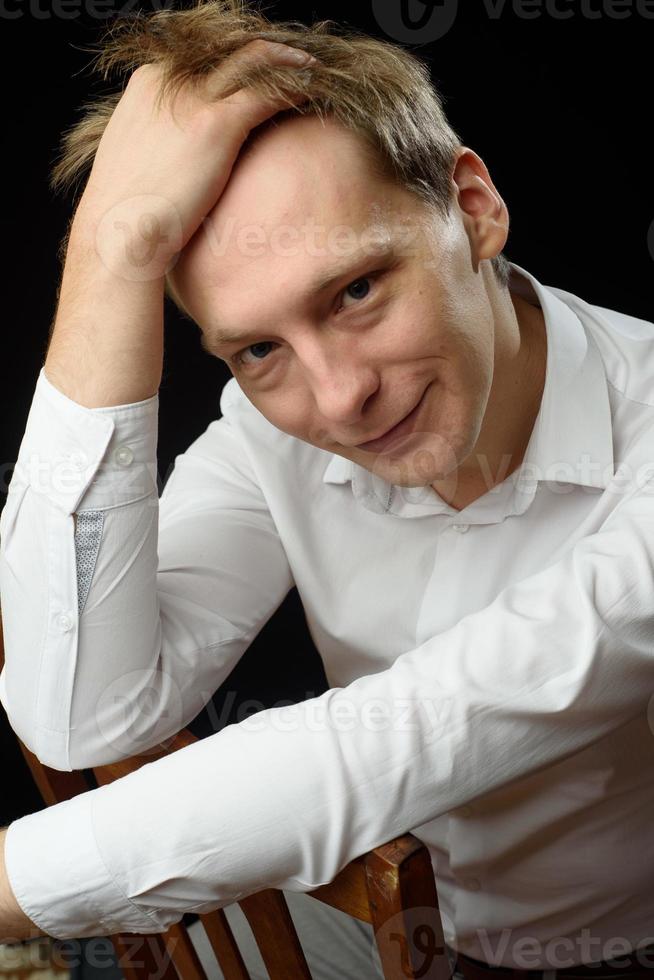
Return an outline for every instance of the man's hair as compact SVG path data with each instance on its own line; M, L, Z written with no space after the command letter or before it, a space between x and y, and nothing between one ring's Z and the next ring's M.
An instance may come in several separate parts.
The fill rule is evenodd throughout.
M372 175L402 187L434 211L446 217L452 204L451 180L460 139L446 118L441 98L432 81L428 67L412 53L391 42L379 40L328 19L308 26L298 21L271 21L247 0L197 0L194 6L180 10L164 9L145 15L141 12L115 20L97 45L85 50L96 51L95 67L106 79L112 71L122 72L125 84L130 73L144 63L155 63L161 68L160 100L177 94L185 83L201 85L201 79L250 41L260 38L296 46L318 57L320 64L313 65L310 78L286 68L250 66L232 71L222 90L211 94L219 99L248 84L265 98L283 99L293 88L306 94L306 101L281 110L251 132L241 148L243 153L269 126L296 114L330 115L359 136ZM85 103L85 116L63 134L58 158L51 171L50 186L56 192L69 189L91 166L103 133L123 91ZM507 287L511 268L502 253L490 260L500 286ZM167 274L166 294L188 315ZM58 250L63 265L71 225Z

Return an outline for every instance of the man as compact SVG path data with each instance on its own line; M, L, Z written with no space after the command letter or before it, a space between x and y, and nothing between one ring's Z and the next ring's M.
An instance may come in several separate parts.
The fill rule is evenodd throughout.
M329 880L355 856L409 829L431 849L447 943L461 954L463 976L475 963L583 977L600 960L612 974L646 975L651 961L636 950L652 942L650 802L654 788L648 707L652 688L652 400L650 381L654 326L548 287L514 263L506 289L496 265L508 235L508 211L478 154L457 145L450 174L451 209L441 215L372 167L364 146L337 118L308 115L265 128L240 157L201 229L184 241L168 283L201 329L207 350L225 359L234 375L221 396L221 414L178 460L159 502L154 485L158 398L147 391L155 372L142 353L160 342L144 312L86 335L91 308L74 318L87 285L63 287L55 334L39 379L2 524L2 598L7 650L0 697L19 736L48 764L65 770L104 763L154 746L196 716L293 584L297 585L331 690L296 706L268 709L111 785L11 823L5 835L4 929L34 926L58 937L161 931L188 911L208 911L270 885L299 895ZM95 185L78 212L85 222L109 212L108 141L96 158ZM98 265L88 283L119 305L162 278L111 280L114 251L105 278ZM141 101L150 77L145 71L111 123L129 129L129 99ZM323 975L361 976L359 966L336 954ZM84 242L78 223L70 251L81 269Z

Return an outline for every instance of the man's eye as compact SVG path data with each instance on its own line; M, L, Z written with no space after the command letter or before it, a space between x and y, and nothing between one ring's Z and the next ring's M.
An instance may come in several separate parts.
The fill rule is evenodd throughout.
M270 351L269 349L275 346L274 342L259 342L246 348L234 355L233 360L239 365L248 365L264 360L267 355ZM255 360L247 360L247 356L251 351Z
M372 282L373 276L363 276L355 280L348 285L344 291L343 296L347 294L348 290L353 290L354 294L355 294L353 298L359 301L366 298L370 291L369 287L364 287L363 291L363 295L361 295L361 285ZM344 308L342 305L340 309Z

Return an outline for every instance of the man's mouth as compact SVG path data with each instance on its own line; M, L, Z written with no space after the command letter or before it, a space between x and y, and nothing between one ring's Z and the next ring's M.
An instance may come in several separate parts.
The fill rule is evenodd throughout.
M415 422L424 401L427 388L418 402L408 414L384 434L372 440L357 445L352 448L360 449L369 452L379 452L383 451L400 438L408 434L412 431Z

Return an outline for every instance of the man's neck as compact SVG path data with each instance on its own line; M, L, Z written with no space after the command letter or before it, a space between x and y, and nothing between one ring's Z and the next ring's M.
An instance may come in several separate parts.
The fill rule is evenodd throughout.
M519 351L508 364L496 364L493 382L479 439L473 451L458 470L432 485L441 498L456 510L461 510L509 477L522 463L541 404L545 381L547 357L547 336L543 312L541 308L514 292L510 292L510 299L520 332Z

